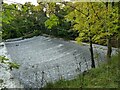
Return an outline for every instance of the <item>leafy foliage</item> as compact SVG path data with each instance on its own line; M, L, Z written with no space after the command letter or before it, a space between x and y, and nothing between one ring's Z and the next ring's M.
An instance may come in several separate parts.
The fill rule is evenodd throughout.
M3 26L3 39L13 38L20 37L21 37L29 33L33 33L34 31L35 30L42 31L42 29L45 29L44 21L46 20L45 14L42 9L43 7L39 5L39 7L37 6L35 6L29 3L25 3L24 5L20 6L16 4L11 4L9 5L5 3L3 5L3 22L2 20Z
M12 62L9 62L9 58L8 60L5 56L0 56L0 63L2 63L8 66L10 70L14 69L12 68L19 69L19 67L20 65L16 63Z
M83 3L76 2L71 5L70 6L75 9L67 15L66 18L74 23L75 23L73 27L75 29L79 31L79 37L76 38L77 41L87 41L89 40L89 36L93 37L92 38L92 41L95 43L99 43L99 45L102 41L106 41L104 40L109 36L113 36L118 35L118 27L119 29L118 20L118 7L116 2L116 4L113 9L111 5L109 2L109 7L107 10L105 4L101 3L102 2L94 3L89 2Z
M23 5L11 4L9 5L5 3L3 5L3 10L2 14L3 18L3 39L14 38L24 36L26 36L26 34L31 34L35 31L37 30L39 32L61 37L64 36L73 37L71 36L76 37L75 33L79 32L79 37L76 38L77 41L87 41L89 40L88 37L91 36L94 43L98 43L105 42L105 40L104 39L109 36L114 35L112 36L118 35L117 33L119 32L118 19L118 10L117 1L114 6L113 8L111 5L111 3L108 3L108 9L106 9L106 5L105 4L101 2L97 3L90 3L88 2L84 3L74 2L76 3L68 2L62 2L58 4L54 2L44 3L46 2L40 2L39 5L35 6L30 3L26 3ZM78 30L76 31L71 31L73 30Z
M20 37L27 38L31 37L35 35L36 36L42 34L47 34L60 37L64 37L64 36L68 38L72 38L76 37L77 33L77 32L70 30L71 26L71 24L64 19L64 16L68 14L71 10L71 8L68 12L68 6L63 6L65 5L61 3L59 4L53 2L49 3L47 3L41 2L43 3L39 3L39 5L35 6L30 3L26 3L23 5L11 4L9 5L5 3L3 5L3 11L2 13L3 17L2 26L3 24L2 30L3 28L3 39L14 38Z
M46 26L50 29L53 27L58 25L59 23L59 21L58 16L57 18L54 14L50 16L50 20L49 18L45 23Z

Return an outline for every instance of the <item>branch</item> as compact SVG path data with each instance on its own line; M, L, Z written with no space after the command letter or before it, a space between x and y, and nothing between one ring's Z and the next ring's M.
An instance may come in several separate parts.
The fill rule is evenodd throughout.
M96 17L100 20L100 19L97 13L96 13L94 8L93 7L92 2L91 5Z
M80 10L70 5L69 4L70 7L76 10L81 13L87 17L88 17L88 15L84 13ZM65 3L64 3L65 5L67 4Z
M16 9L4 7L1 9L8 9L10 10L21 11Z

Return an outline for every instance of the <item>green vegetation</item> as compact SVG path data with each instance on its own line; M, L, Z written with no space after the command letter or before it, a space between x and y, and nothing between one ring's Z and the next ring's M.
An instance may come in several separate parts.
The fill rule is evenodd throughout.
M84 3L76 2L75 3L69 2L62 2L58 4L54 2L44 3L46 2L41 2L36 6L32 5L29 1L28 3L22 4L11 4L3 3L2 20L2 27L3 33L2 38L5 39L21 37L27 38L43 34L53 35L52 36L65 38L70 39L75 39L78 41L87 41L87 43L90 39L93 43L103 44L106 45L106 41L107 39L112 37L116 38L117 37L119 32L118 17L118 8L119 4L118 2L110 3L101 3L103 2L96 3L88 2Z
M113 56L109 62L104 64L101 64L100 67L98 67L94 69L94 68L90 70L79 75L79 76L72 80L65 80L63 79L58 81L53 84L54 83L49 83L43 88L81 88L79 87L86 88L118 88L118 84L120 80L119 75L120 71L118 67L119 58L118 55L117 56Z
M10 70L14 69L12 68L19 69L19 67L20 65L14 62L9 62L9 58L8 60L5 56L0 56L0 64L4 64L7 65ZM4 66L3 68L5 68Z
M6 39L13 38L23 37L24 38L29 38L35 36L37 36L43 34L47 34L52 36L66 38L71 39L75 39L76 37L76 31L70 30L71 26L70 27L70 22L67 22L64 17L64 16L68 14L67 9L61 8L61 5L57 5L56 3L47 3L47 4L43 2L39 3L39 5L37 6L35 6L28 2L23 5L14 4L10 4L4 3L2 9L3 7L2 18L2 25L3 33L2 38L6 40ZM45 10L44 12L44 8L47 8L46 12ZM48 7L45 6L47 5ZM60 16L61 15L63 16Z

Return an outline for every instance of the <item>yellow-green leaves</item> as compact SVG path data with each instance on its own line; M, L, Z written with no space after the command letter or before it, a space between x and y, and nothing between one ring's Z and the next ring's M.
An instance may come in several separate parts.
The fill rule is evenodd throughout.
M75 2L77 3L73 3L72 6L75 6L73 11L69 13L66 17L67 18L69 18L67 19L75 22L73 23L75 23L73 27L75 27L73 28L79 31L79 33L80 33L78 38L76 39L80 41L81 41L85 39L88 39L90 35L93 39L92 38L93 42L96 42L103 38L110 36L117 32L119 28L118 23L118 8L117 6L113 8L112 7L110 2L108 5L108 10L106 7L104 3L100 2L93 3L91 2L81 3L83 2ZM75 19L72 18L75 17Z
M57 26L59 24L59 20L57 16L53 14L53 15L50 16L50 20L49 18L45 23L45 27L46 25L50 30L53 26Z
M10 62L8 62L9 69L12 70L14 69L12 68L19 69L20 65L16 63Z
M6 63L6 61L10 60L4 57L6 56L0 56L0 63Z
M14 69L12 68L19 69L20 65L14 62L9 62L9 59L4 56L0 56L0 63L2 63L8 66L10 70Z

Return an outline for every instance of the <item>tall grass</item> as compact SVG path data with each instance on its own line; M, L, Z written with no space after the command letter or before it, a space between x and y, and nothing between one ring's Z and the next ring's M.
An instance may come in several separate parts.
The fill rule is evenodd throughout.
M120 53L119 55L112 56L111 60L108 62L101 65L100 67L93 69L90 70L85 73L83 73L76 77L75 79L71 80L66 80L62 79L54 83L47 83L47 85L43 88L118 88L119 85L118 84L120 83L120 79L119 77L120 71L118 67L120 57L119 59L119 57Z

